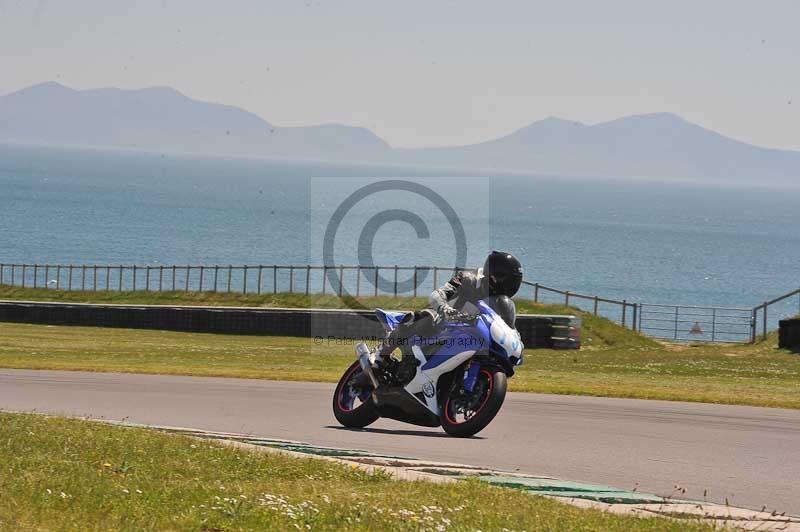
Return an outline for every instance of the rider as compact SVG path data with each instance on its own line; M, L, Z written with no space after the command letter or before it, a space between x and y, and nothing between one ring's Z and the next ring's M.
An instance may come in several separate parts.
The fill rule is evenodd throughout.
M459 271L445 284L431 293L429 300L429 308L407 314L400 325L392 331L378 348L377 360L381 360L392 353L397 346L399 339L433 330L433 327L445 319L464 313L475 313L477 301L490 296L506 296L511 297L516 294L522 282L523 272L522 266L517 258L506 252L492 251L485 260L484 266L475 273Z

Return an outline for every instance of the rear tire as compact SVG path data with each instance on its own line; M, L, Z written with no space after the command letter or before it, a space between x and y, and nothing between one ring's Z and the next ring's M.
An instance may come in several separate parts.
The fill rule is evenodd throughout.
M475 409L471 416L463 419L455 414L463 414L459 398L450 398L451 391L448 385L448 395L443 398L441 410L441 426L447 434L456 437L471 437L485 428L493 419L499 411L505 399L507 388L507 378L503 369L496 367L482 367L478 376L475 386L482 386L484 391L482 395L473 406Z
M363 428L376 421L380 416L375 406L370 392L369 396L364 398L359 404L355 404L355 400L361 400L354 396L355 391L352 386L352 381L363 372L357 360L347 369L338 383L334 393L332 406L335 418L344 426L350 428Z

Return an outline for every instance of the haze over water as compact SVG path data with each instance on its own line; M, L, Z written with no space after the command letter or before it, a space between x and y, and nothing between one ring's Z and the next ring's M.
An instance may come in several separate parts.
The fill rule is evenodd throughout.
M800 188L773 188L536 177L498 177L489 179L489 195L455 187L447 200L457 203L473 201L490 214L487 220L464 220L465 227L482 226L488 233L488 246L517 253L525 265L527 279L563 289L638 302L750 306L798 287L800 256ZM0 262L130 264L305 264L310 260L311 180L318 177L353 176L380 178L426 175L420 171L250 160L190 158L172 155L62 150L1 146L0 157ZM413 230L400 224L383 227L376 236L373 253L376 264L453 264L452 253L432 240L418 240ZM341 258L355 264L355 254ZM471 257L483 254L483 250L470 250Z

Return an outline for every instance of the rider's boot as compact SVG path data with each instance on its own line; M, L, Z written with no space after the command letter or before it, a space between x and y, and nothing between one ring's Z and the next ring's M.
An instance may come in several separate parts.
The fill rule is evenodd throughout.
M377 369L386 363L387 359L392 353L396 349L402 345L403 339L409 338L415 334L421 334L426 335L430 333L435 319L435 314L429 309L424 309L413 313L409 312L395 329L388 333L382 342L374 350L375 355L373 367Z
M379 369L386 364L388 358L392 353L400 344L400 340L407 335L411 328L411 325L414 321L414 313L408 313L394 330L390 331L381 342L373 350L373 357L374 361L373 366L374 369Z

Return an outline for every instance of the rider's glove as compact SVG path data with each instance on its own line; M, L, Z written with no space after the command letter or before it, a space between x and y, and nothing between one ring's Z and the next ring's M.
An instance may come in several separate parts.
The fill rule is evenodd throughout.
M458 314L458 311L453 307L449 305L445 304L444 304L439 307L439 312L446 317L450 317L454 316Z

